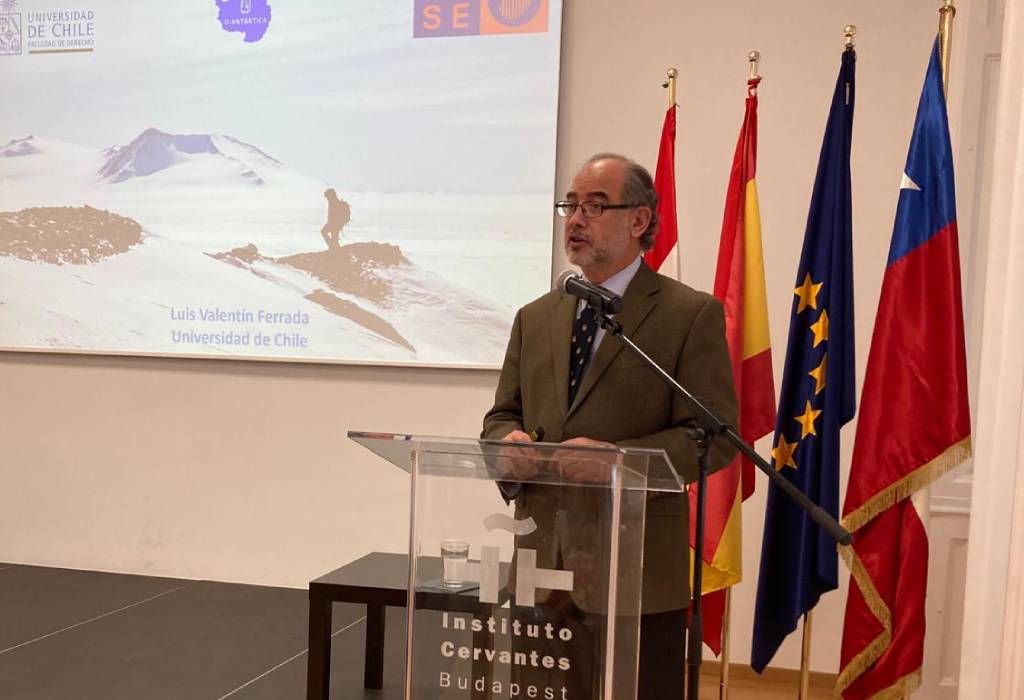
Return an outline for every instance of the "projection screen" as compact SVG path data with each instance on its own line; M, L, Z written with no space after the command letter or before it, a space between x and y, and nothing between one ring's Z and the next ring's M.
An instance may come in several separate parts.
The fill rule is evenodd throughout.
M183 0L172 2L0 0L0 309L0 349L306 361L494 367L500 365L515 309L546 290L550 281L561 5L560 0Z

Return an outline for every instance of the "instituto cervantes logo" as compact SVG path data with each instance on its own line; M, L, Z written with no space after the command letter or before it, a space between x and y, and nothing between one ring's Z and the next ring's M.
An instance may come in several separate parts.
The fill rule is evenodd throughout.
M442 640L438 651L445 665L439 671L437 687L441 689L490 694L491 698L520 697L569 700L569 689L558 681L559 675L570 671L575 666L570 651L574 635L573 630L556 622L530 618L522 619L499 609L486 618L444 611L441 615ZM573 591L574 572L537 567L537 550L520 547L515 552L516 564L514 603L519 608L536 606L536 591L540 589ZM463 572L467 580L478 582L478 597L481 602L499 605L500 579L499 547L481 546L479 562L465 562ZM545 682L529 682L513 671L509 679L460 672L453 664L467 659L510 668L546 670ZM538 528L532 517L518 521L499 512L483 519L487 531L502 530L518 536L528 535ZM465 643L468 632L473 634L471 645Z
M516 552L516 572L515 603L521 607L533 607L536 603L536 590L541 589L572 591L574 574L570 571L541 568L536 566L537 552L528 548L519 548ZM499 547L482 545L480 561L467 563L465 572L468 579L479 582L479 600L484 603L499 604L500 577ZM522 520L514 520L506 515L498 513L485 517L484 524L489 531L502 530L517 535L525 535L537 529L532 517Z
M22 27L21 14L15 12L17 0L0 0L0 56L9 55L20 55L22 51Z
M218 10L218 18L223 29L228 32L238 32L243 34L245 42L250 43L258 42L264 37L271 21L271 7L268 0L215 0Z

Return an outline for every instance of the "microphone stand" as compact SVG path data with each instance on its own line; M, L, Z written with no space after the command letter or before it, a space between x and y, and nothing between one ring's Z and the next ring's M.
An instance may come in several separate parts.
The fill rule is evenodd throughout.
M650 368L683 399L693 412L700 426L688 430L698 449L698 486L692 599L687 644L687 677L686 700L699 700L699 675L702 658L703 619L702 614L702 579L706 490L711 448L716 437L722 436L755 464L822 529L839 544L850 545L853 537L826 511L814 503L801 491L774 469L725 421L666 372L623 333L622 326L599 307L592 307L598 321L607 332L617 338Z

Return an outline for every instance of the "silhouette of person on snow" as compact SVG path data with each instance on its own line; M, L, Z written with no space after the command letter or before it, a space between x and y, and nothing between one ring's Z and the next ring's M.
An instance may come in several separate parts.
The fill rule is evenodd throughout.
M327 220L321 231L322 236L330 251L340 249L339 240L340 234L345 225L349 223L351 216L350 208L348 204L337 196L336 191L332 188L326 190L324 195L328 205Z

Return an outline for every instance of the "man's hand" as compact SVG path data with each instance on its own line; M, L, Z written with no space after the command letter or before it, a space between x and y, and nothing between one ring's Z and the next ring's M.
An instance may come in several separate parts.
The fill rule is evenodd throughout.
M574 481L581 483L607 483L609 479L610 467L606 463L585 461L572 461L566 452L558 452L555 457L562 460L568 460L563 462L563 471L566 476ZM616 444L584 437L577 437L562 442L562 445L616 448Z
M608 448L615 448L618 446L613 443L593 439L584 437L577 437L562 442L561 444L568 445L573 445Z
M530 435L520 430L514 430L501 439L504 441L517 442L532 442Z
M528 451L513 447L500 449L494 465L499 473L506 477L518 480L526 480L536 477L540 470L540 466L538 462L526 454ZM514 430L501 439L506 442L525 443L532 442L531 436L523 431L519 430Z

